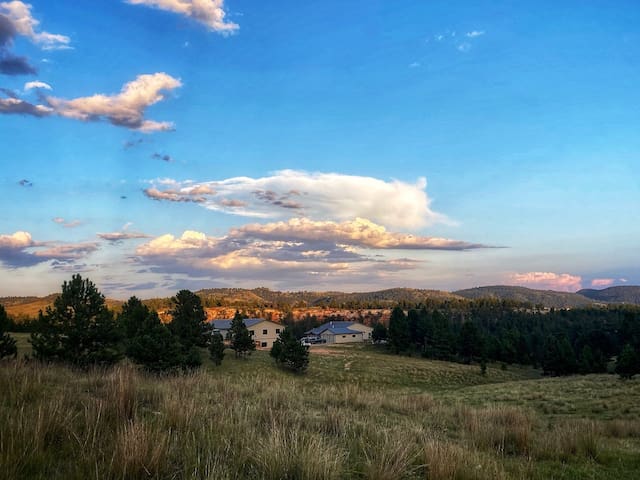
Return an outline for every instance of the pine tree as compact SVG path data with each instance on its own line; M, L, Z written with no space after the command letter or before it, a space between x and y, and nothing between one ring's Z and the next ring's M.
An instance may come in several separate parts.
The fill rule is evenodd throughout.
M141 365L147 370L153 372L162 372L174 370L186 366L181 344L171 332L168 327L162 324L156 312L151 310L135 297L131 297L128 301L123 304L121 312L118 317L118 324L125 335L124 340L125 354L136 363Z
M171 312L172 320L169 327L173 334L177 336L185 352L189 351L193 346L204 347L207 345L209 329L206 319L206 315L202 306L200 298L194 293L188 290L180 290L172 300L174 307Z
M292 330L287 326L281 333L272 348L270 354L280 366L298 373L304 372L308 368L309 357L308 348L301 343L295 336Z
M215 365L220 365L224 357L224 351L225 349L224 340L221 334L217 332L214 332L211 337L209 348L210 356Z
M389 324L388 333L389 345L393 352L397 354L408 349L410 343L408 322L403 310L400 306L396 306L391 313Z
M83 280L80 275L73 275L71 282L63 282L61 295L54 301L53 308L48 306L44 314L40 312L35 332L30 336L35 358L47 361L60 361L83 367L96 364L107 365L115 363L121 356L119 345L120 336L112 314L106 306L104 297L89 279Z
M236 357L249 354L256 349L255 344L245 324L243 315L238 311L236 311L229 330L229 334L231 342L231 347L235 352Z
M622 379L631 379L636 374L640 373L638 354L630 344L626 344L617 359L615 371Z
M17 355L17 351L16 342L6 331L9 324L9 320L4 307L0 304L0 359L11 356L16 357Z
M481 353L483 348L481 335L476 325L470 321L466 321L461 328L459 336L459 352L464 362L468 364Z
M387 329L383 324L378 322L374 324L371 336L373 342L379 342L387 340Z

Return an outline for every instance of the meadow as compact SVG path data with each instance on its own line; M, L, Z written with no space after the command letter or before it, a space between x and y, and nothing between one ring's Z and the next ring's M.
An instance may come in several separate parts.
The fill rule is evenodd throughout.
M640 380L622 381L608 374L544 379L536 369L490 365L485 376L476 365L466 365L389 355L370 347L343 347L312 349L309 368L304 376L278 370L267 352L257 351L247 359L236 359L230 351L219 368L208 362L197 373L181 376L158 377L145 374L126 362L111 369L86 372L23 361L0 363L0 479L34 478L39 479L220 479L243 478L288 479L582 479L637 479L640 461ZM29 351L27 336L17 334L21 357Z

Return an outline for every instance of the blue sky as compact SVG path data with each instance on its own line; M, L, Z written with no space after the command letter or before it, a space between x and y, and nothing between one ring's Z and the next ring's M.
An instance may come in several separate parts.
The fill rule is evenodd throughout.
M241 0L94 0L89 8L70 1L0 2L0 185L3 191L0 230L0 295L49 294L75 271L92 278L105 293L114 297L165 295L182 288L229 286L305 289L370 290L399 286L450 290L488 284L509 284L564 290L640 283L640 109L640 8L636 2L414 2L260 2Z

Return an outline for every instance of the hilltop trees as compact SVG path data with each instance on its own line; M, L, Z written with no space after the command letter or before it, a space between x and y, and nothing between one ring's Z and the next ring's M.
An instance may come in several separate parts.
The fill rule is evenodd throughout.
M9 324L9 320L4 307L0 304L0 359L9 356L17 357L17 351L16 342L10 335L5 332Z
M245 356L255 350L255 344L245 324L243 315L238 311L236 311L228 334L231 342L231 347L235 352L236 357L241 356Z
M30 336L35 358L47 361L61 361L83 367L95 364L108 365L115 363L121 356L119 345L120 336L111 312L107 309L104 297L90 280L84 279L78 274L73 276L71 282L63 282L61 295L54 301L53 307L47 307L45 313L40 312L36 331Z
M276 363L282 367L297 373L305 371L308 366L309 358L308 347L304 346L296 337L292 329L287 326L280 334L278 339L274 343L272 348L270 354L276 361Z

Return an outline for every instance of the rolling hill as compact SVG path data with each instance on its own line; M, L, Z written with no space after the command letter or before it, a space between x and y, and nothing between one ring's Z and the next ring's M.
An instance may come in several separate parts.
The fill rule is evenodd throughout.
M600 290L590 289L584 289L577 292L579 294L583 296L599 302L618 303L623 303L640 305L640 286L616 286Z
M479 287L456 291L455 294L469 299L490 298L496 298L502 300L509 300L521 302L528 302L534 305L542 305L549 308L573 308L586 306L595 302L591 299L575 293L553 291L551 290L537 290L524 287L498 285L500 286L491 286Z

